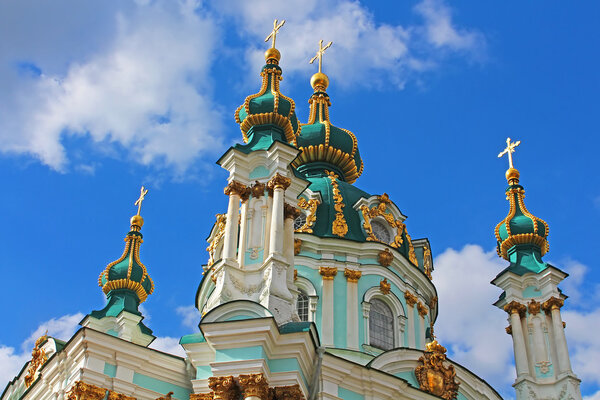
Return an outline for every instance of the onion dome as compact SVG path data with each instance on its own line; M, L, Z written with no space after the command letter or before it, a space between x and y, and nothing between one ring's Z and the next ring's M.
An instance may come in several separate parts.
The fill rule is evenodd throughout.
M363 173L363 163L359 153L356 137L351 131L334 126L330 121L329 108L331 104L329 96L326 92L329 82L328 76L320 71L312 76L311 82L314 92L309 100L310 108L309 121L305 124L301 124L301 131L296 140L296 145L302 152L292 165L302 172L312 173L316 170L331 170L336 172L342 180L351 184Z
M266 64L262 69L260 74L262 78L262 86L258 93L248 96L245 100L243 104L239 106L235 112L235 120L240 126L244 140L247 144L257 126L275 126L281 129L283 133L281 140L294 144L296 136L299 130L299 124L295 112L295 104L293 100L283 95L280 91L279 82L282 78L282 69L279 67L280 53L275 47L268 49L265 53Z
M495 227L495 236L497 240L497 251L499 256L511 262L516 267L523 267L536 273L547 266L540 258L549 250L547 238L549 231L548 224L543 220L531 214L527 209L524 203L525 189L519 184L520 172L512 166L512 159L510 159L510 167L506 172L506 177L509 185L506 190L506 195L510 206L508 215Z

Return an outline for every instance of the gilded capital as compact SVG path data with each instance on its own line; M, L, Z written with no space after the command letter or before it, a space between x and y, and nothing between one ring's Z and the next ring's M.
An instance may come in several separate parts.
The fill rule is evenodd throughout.
M378 261L380 265L386 267L390 266L394 258L394 257L391 251L387 248L384 250L379 252L378 257Z
M267 185L267 187L272 190L275 189L281 189L285 190L289 187L291 183L291 179L283 176L281 174L277 173L270 179Z
M266 185L257 181L255 181L254 185L252 185L251 189L251 193L254 198L259 198L263 196L264 194L265 189Z
M298 384L295 385L278 387L274 387L274 392L276 400L304 400L305 398Z
M512 326L510 325L506 327L505 330L507 334L512 335Z
M344 272L344 276L346 277L348 282L358 282L362 274L362 272L361 271L345 268Z
M319 269L319 273L321 274L323 278L321 279L326 280L333 280L335 276L337 273L337 268L335 267L320 267Z
M284 203L284 219L290 218L294 220L299 216L300 216L300 211L295 207L287 203Z
M528 304L528 310L531 315L536 315L540 312L541 304L534 299L532 299Z
M421 317L425 317L428 313L428 311L427 307L420 302L417 302L417 308L418 312Z
M391 282L390 284L385 277L382 281L380 281L380 290L382 294L386 295L390 293L391 291Z
M190 394L190 396L189 400L212 400L214 399L214 395L213 392L209 392L211 393Z
M546 313L550 313L552 309L560 309L564 304L564 300L557 297L551 297L551 298L547 300L543 303L541 307Z
M239 394L238 389L235 383L233 376L223 376L219 377L209 377L208 385L213 392L215 400L237 400Z
M103 400L106 394L107 389L103 388L90 384L81 381L77 381L67 394L67 400Z
M409 307L413 307L417 302L418 301L417 297L408 291L406 291L404 295L406 302Z
M505 311L510 314L517 314L521 317L524 317L527 309L526 306L522 304L515 301L513 301L504 306L504 311Z
M262 373L257 373L255 374L239 375L238 379L238 383L241 388L243 392L243 397L246 398L253 396L260 398L262 400L268 400L269 387L265 377Z
M234 195L240 196L241 197L245 196L248 192L249 189L244 185L241 183L234 180L232 180L224 189L224 193L229 196Z

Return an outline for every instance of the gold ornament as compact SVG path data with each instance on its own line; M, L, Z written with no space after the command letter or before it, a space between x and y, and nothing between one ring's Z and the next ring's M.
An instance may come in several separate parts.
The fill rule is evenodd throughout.
M534 299L532 299L528 304L528 310L531 315L536 315L540 312L541 304Z
M541 307L545 312L546 314L550 314L552 309L560 309L564 304L564 300L556 297L552 297L544 302Z
M337 273L337 268L335 267L320 267L319 270L320 275L322 275L324 281L325 280L333 280L335 276Z
M444 362L447 361L446 356L446 349L435 340L426 345L426 350L423 356L419 358L419 362L422 364L415 369L415 374L420 386L420 389L447 400L456 399L458 392L459 383L455 381L456 374L453 365L444 366Z
M307 201L307 200L301 197L298 201L298 207L308 211L305 224L296 230L296 232L313 233L312 227L316 219L316 213L317 207L319 203L316 199L311 199Z
M345 268L344 272L344 276L346 277L348 282L358 282L358 281L362 275L361 271Z
M509 169L514 169L512 155L515 151L515 148L520 145L521 141L519 141L511 143L510 138L507 138L506 142L507 146L502 152L498 154L498 158L500 158L505 154L509 155L508 156L509 164Z
M215 261L215 253L218 246L223 238L225 233L226 221L226 214L216 214L216 218L217 232L210 244L206 249L209 254L209 259L207 264L209 268Z
M34 347L32 351L32 358L29 364L28 372L24 379L26 387L30 387L35 380L38 371L48 359L44 349L41 348L42 344L47 340L48 336L47 337L47 332L35 341Z
M504 311L505 311L510 314L519 314L520 317L524 317L527 309L528 308L524 305L515 301L513 301L504 306Z
M366 205L360 206L364 221L363 226L367 234L367 241L379 241L374 234L372 228L370 221L374 218L379 216L384 218L385 220L391 227L396 229L396 234L393 241L389 244L395 248L399 248L403 242L402 234L405 229L405 224L400 220L396 220L391 213L386 212L387 206L390 202L388 195L385 193L379 197L380 204L369 209Z
M336 212L336 217L332 224L332 233L340 237L344 237L348 231L348 227L344 216L343 209L346 206L343 202L343 197L340 192L337 180L339 178L338 175L333 172L329 171L325 171L328 175L332 185L333 196L334 202L334 208Z
M219 377L209 377L208 385L213 392L215 400L237 400L239 394L238 389L235 383L233 376L223 376Z
M265 189L266 185L255 180L255 184L251 187L251 193L254 199L255 198L259 198L263 196L264 194Z
M136 398L134 397L129 396L109 390L107 398L107 400L136 400Z
M234 195L240 196L241 197L247 193L249 189L243 184L234 180L232 180L224 189L224 194L229 196Z
M275 49L276 40L276 36L281 28L282 28L286 21L282 20L278 25L278 21L279 20L275 19L273 25L273 29L271 33L266 37L265 42L268 42L270 38L272 41L271 49Z
M294 281L296 281L298 277L298 270L296 269L294 269Z
M274 387L274 393L276 400L304 400L305 398L298 384L293 385L280 387Z
M302 244L302 240L297 238L295 238L294 241L294 255L298 255L300 253Z
M512 326L510 325L506 327L505 330L507 334L512 335Z
M426 307L421 302L417 302L417 308L418 312L421 317L425 317L428 313L428 311Z
M391 291L391 282L390 284L385 277L382 281L380 281L380 290L382 294L386 295L390 293Z
M406 302L409 307L413 307L417 302L418 301L417 297L408 291L406 291L404 295Z
M299 216L301 212L295 207L287 203L284 203L284 219L290 218L294 220Z
M190 394L189 400L213 400L214 398L214 393L212 392L208 393L192 394Z
M394 258L394 257L391 251L387 248L382 251L379 252L378 257L378 261L381 266L387 267L391 265Z
M103 388L93 385L85 383L81 381L77 381L67 394L67 400L101 400L105 397L107 390Z
M267 182L267 187L272 190L275 189L281 189L285 190L289 187L291 183L291 179L283 176L281 174L277 173Z
M172 400L172 395L175 393L171 391L171 392L168 393L163 397L156 398L155 400Z
M425 245L423 249L424 253L423 257L424 263L424 271L427 276L431 281L432 277L432 271L431 254L431 250L426 246Z
M242 390L244 399L252 396L260 398L262 400L267 400L269 391L269 387L265 377L262 373L255 373L257 374L239 375L238 379L238 383Z
M438 298L439 297L435 296L434 297L433 296L429 302L429 305L430 309L434 309L437 306Z

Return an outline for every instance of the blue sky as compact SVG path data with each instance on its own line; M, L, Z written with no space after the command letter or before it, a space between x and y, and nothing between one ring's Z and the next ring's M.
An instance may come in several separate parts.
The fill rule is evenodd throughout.
M162 348L173 349L178 336L194 331L198 319L191 307L206 257L206 240L216 213L226 210L225 172L213 163L230 145L242 139L232 113L248 94L257 92L265 39L274 18L288 19L276 43L282 54L282 92L295 100L300 121L308 117L309 80L316 67L308 64L320 39L335 42L324 58L324 72L330 75L331 122L355 132L366 169L356 185L372 194L387 192L408 218L407 227L413 238L429 237L436 258L434 280L440 292L440 316L436 330L454 358L482 375L510 398L513 373L510 337L504 333L505 315L491 305L500 292L488 283L505 265L494 253L493 228L509 211L504 195L506 160L497 159L507 136L523 141L515 155L529 210L550 224L550 251L545 259L572 274L561 286L570 297L563 311L575 371L583 380L582 389L588 399L600 399L599 346L592 333L600 328L600 277L595 229L600 222L600 179L598 175L599 44L600 5L594 2L443 2L439 0L358 2L342 0L273 2L230 0L215 2L174 1L86 2L60 0L53 3L9 0L0 3L0 180L5 188L0 199L0 266L5 284L0 296L3 313L11 327L0 334L0 380L8 380L28 358L33 340L48 327L55 336L67 338L82 314L102 307L104 299L96 279L107 263L119 257L141 183L151 189L142 211L146 222L141 256L155 282L157 291L142 306Z

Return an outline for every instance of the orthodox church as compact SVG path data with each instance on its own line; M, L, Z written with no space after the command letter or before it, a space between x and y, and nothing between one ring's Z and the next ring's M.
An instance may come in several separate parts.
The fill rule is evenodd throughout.
M155 338L138 308L155 289L150 274L140 257L144 221L139 210L147 191L142 188L137 214L132 217L123 254L101 271L98 282L108 300L103 308L86 314L78 331L66 342L45 335L37 340L30 360L2 392L1 400L151 400L157 399L200 400L293 400L502 399L489 384L462 365L452 361L434 335L439 300L432 280L433 262L428 239L411 237L402 210L385 194L370 194L355 185L364 168L355 134L333 124L330 112L329 79L322 71L322 55L331 44L318 43L318 72L311 77L310 112L306 123L298 122L294 101L281 92L280 52L275 48L276 35L283 24L275 21L258 92L248 96L234 113L244 141L228 149L217 162L230 173L224 191L228 198L208 237L208 258L196 295L196 305L202 315L197 332L181 337L185 359L147 347ZM491 281L504 291L494 305L506 311L509 324L505 331L513 338L516 373L516 399L581 399L578 379L571 368L560 309L566 298L557 285L568 275L541 259L548 250L548 225L528 211L524 203L524 190L511 158L517 144L509 140L503 153L509 157L507 198L509 213L495 228L498 254L509 265Z

